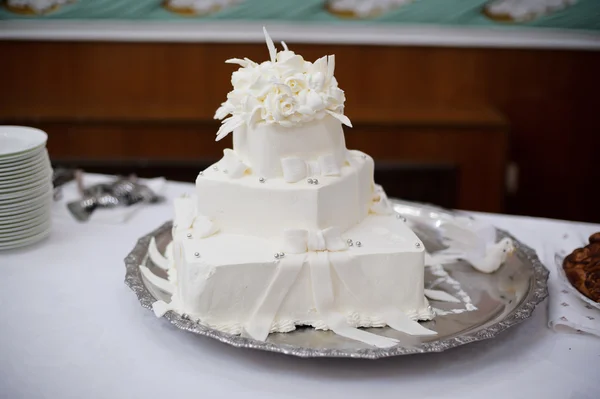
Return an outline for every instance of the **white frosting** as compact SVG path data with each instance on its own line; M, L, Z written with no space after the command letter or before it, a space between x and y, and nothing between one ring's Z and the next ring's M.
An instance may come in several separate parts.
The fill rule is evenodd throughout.
M334 76L335 60L333 55L323 57L312 63L291 51L283 43L284 51L279 52L264 28L265 36L271 60L258 64L248 59L231 59L226 62L238 64L242 67L234 72L231 79L233 90L227 95L227 99L215 113L215 119L223 119L222 125L217 134L217 141L242 125L246 125L250 127L275 124L284 127L299 126L308 122L322 119L329 114L350 127L350 120L343 114L345 97Z
M388 11L393 8L413 2L415 0L329 0L329 6L332 10L342 12L351 12L360 17L367 17Z
M278 53L265 31L271 60L259 65L249 60L231 60L243 66L232 77L233 90L215 116L220 119L228 115L217 135L218 140L233 131L233 149L227 149L219 162L200 173L196 181L197 195L179 198L175 201L175 224L173 228L172 263L160 258L153 242L149 252L161 269L169 264L168 277L161 289L172 294L171 303L158 302L152 306L158 316L171 309L186 314L206 325L231 333L242 333L263 341L270 332L287 332L299 325L309 325L319 329L329 329L339 335L379 347L395 346L398 340L359 330L355 327L387 326L410 335L435 335L415 321L434 317L424 294L424 246L402 220L396 218L383 189L373 183L373 159L364 153L346 150L341 123L351 124L343 114L344 96L333 76L334 57L324 57L311 64L287 49Z
M486 10L492 14L501 16L504 15L508 16L515 20L525 20L562 9L570 5L575 4L577 0L493 0L486 5Z
M281 246L272 240L246 235L217 234L202 240L189 240L179 238L183 251L182 261L177 266L178 283L176 295L180 303L178 310L205 324L225 331L240 333L259 307L269 307L270 303L264 303L265 297L281 303L276 308L275 316L266 330L283 332L290 331L297 325L309 325L322 329L332 329L330 313L340 314L348 327L385 325L395 320L388 312L393 308L399 318L428 319L432 317L423 294L423 245L404 223L393 216L371 216L366 218L362 223L343 234L343 240L361 241L363 245L344 248L341 252L314 252L295 254L288 253L278 262L272 255L281 251ZM315 287L311 277L316 268L310 256L331 257L338 253L344 256L341 266L331 266L337 273L331 273L331 292L325 287ZM267 296L281 263L295 261L298 270L282 284L287 295ZM319 312L313 293L316 289L333 294L335 300ZM376 226L384 226L391 234L385 235L371 233ZM401 242L389 239L392 233L403 238ZM328 265L320 268L320 273L330 269ZM412 328L409 323L405 329L410 332ZM432 333L428 330L419 333Z
M37 13L41 13L50 9L55 6L62 5L74 0L7 0L7 5L18 8L24 8L28 7Z
M241 3L244 0L168 0L169 7L180 9L191 9L195 11L200 13L209 12L214 10Z
M341 169L347 157L344 135L341 124L338 120L330 116L326 116L322 119L309 122L300 127L291 127L287 128L277 124L248 126L244 125L236 129L233 134L233 149L243 163L258 177L270 178L284 176L282 163L285 163L286 158L298 158L307 162L318 162L319 158L325 156L332 156L336 167Z
M281 238L283 231L289 228L317 230L335 226L343 231L359 223L367 216L372 203L373 159L361 153L353 152L355 166L345 165L340 170L340 176L318 176L318 184L309 184L306 179L295 183L288 183L282 178L265 179L262 183L258 176L247 174L236 179L229 178L220 165L216 164L217 170L210 166L196 180L198 212L214 221L224 233L250 235L261 237Z

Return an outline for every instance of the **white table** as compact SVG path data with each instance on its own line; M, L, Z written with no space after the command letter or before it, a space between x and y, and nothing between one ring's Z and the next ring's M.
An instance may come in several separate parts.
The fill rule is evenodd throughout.
M599 386L600 339L584 335L557 334L548 329L544 303L539 307L532 318L495 339L471 344L438 354L417 355L373 361L345 359L300 359L277 354L233 348L213 340L181 331L141 307L135 296L123 282L125 271L123 259L139 238L171 218L171 204L162 204L143 209L128 223L116 226L82 224L69 220L57 220L51 238L32 247L0 253L0 398L87 398L201 398L224 397L257 398L336 398L359 397L392 398L598 398ZM510 232L526 243L545 237L558 237L567 222L506 216L478 214L483 218ZM194 189L191 184L168 183L169 198ZM600 230L600 225L571 224L586 234Z

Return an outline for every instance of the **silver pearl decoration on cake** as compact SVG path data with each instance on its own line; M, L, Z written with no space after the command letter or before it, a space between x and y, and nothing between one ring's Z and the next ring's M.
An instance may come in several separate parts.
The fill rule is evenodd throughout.
M260 183L265 183L266 179L264 177L260 177L259 180Z
M213 170L218 171L218 167L217 166L213 166Z
M199 252L195 252L194 255L195 257L199 258L200 256Z
M421 243L420 242L416 242L418 243L415 243L415 247L420 248L421 247Z
M279 253L275 253L274 255L275 259L280 259L280 254Z
M313 179L309 178L308 180L307 178L307 183L309 184L313 184L314 180L313 182Z
M347 243L350 244L354 243L353 242L353 240L351 239L347 239Z
M192 234L191 233L187 233L186 236L189 240L190 239L192 238Z
M404 222L406 222L406 218L399 214L396 214L396 218L402 220Z
M361 247L362 245L363 244L359 241L357 241L356 244L357 247Z
M314 179L313 182L313 184L318 185L319 183L318 179Z
M366 159L368 157L364 154L361 155L362 159Z
M203 176L204 175L203 171L200 171L199 174L199 176Z
M285 257L285 253L284 252L280 252L278 253L279 257L280 258L281 258Z
M185 314L184 312L182 315L181 313L181 318L185 320L189 320L189 315Z

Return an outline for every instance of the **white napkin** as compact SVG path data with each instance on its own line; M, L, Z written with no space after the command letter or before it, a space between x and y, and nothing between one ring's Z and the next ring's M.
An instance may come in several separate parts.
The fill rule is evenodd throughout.
M571 228L564 232L563 236L552 240L552 245L548 242L542 244L541 248L537 248L538 255L550 272L548 284L549 294L548 321L549 328L556 332L575 333L587 333L600 337L600 310L584 302L570 291L558 274L555 253L566 256L576 248L582 247L588 243L588 237L596 231L591 230L587 233L579 226L577 230Z
M118 224L126 222L140 209L149 204L138 203L127 207L118 207L110 209L97 209L93 211L89 219L84 223ZM76 220L67 208L67 204L80 198L75 180L61 186L62 198L57 202L53 208L53 218L67 218L71 220ZM149 187L152 191L158 195L163 194L166 188L166 179L160 177L152 179L139 179L139 182ZM112 176L93 174L85 174L83 179L85 187L100 183L113 181L116 177Z

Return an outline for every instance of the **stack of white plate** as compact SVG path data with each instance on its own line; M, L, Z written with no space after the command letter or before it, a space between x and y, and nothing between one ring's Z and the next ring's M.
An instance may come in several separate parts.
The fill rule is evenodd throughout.
M52 183L52 170L46 149L47 134L42 131L34 128L14 126L0 126L0 250L10 249L30 245L43 239L49 235L51 227Z

